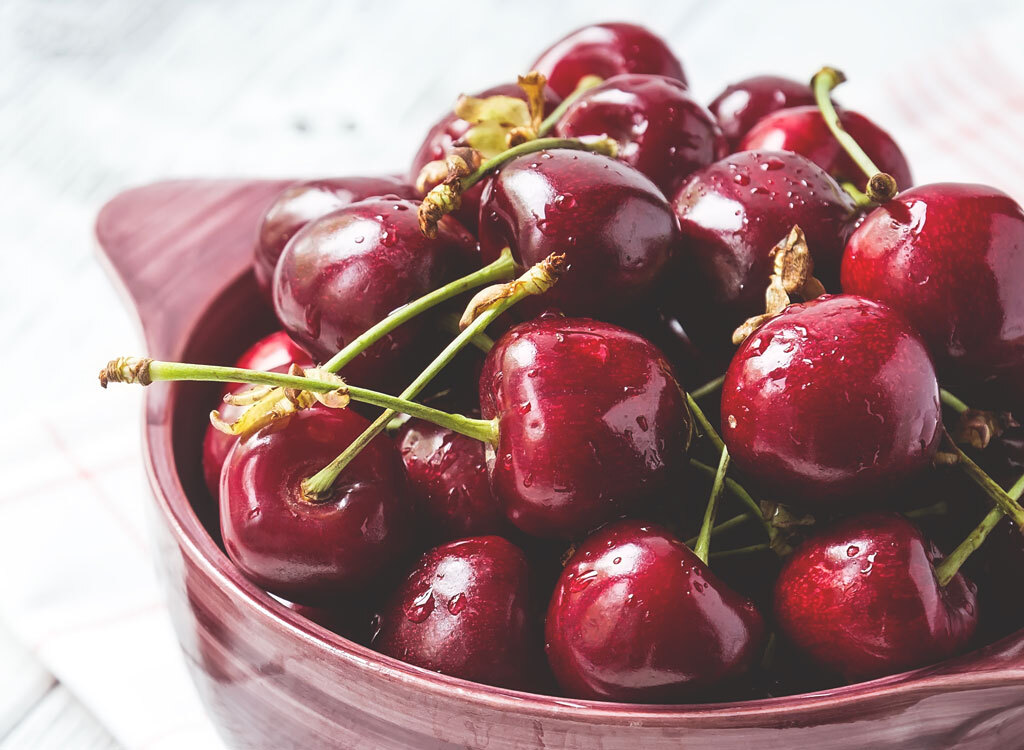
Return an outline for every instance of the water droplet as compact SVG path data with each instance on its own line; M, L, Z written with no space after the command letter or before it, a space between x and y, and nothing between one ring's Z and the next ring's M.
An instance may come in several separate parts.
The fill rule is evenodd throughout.
M732 429L736 428L738 423L736 417L730 413L727 418L727 422L728 426Z
M581 591L587 587L598 575L598 570L591 570L579 575L570 585L570 590L576 592Z
M407 618L412 622L417 623L421 623L427 619L433 611L434 607L434 601L433 590L429 587L415 598L410 606L406 611Z
M847 549L846 553L848 557L853 557L859 554L860 550L858 546L854 545L850 545Z
M749 176L743 173L738 173L733 176L733 180L737 185L745 186L749 184L750 180Z
M457 615L464 610L467 604L467 598L461 591L449 600L447 606L448 611L453 615Z
M617 556L612 560L613 565L617 565L621 564L622 560L621 556Z
M636 421L641 430L645 432L649 429L649 425L648 421L645 416L641 415L636 416Z

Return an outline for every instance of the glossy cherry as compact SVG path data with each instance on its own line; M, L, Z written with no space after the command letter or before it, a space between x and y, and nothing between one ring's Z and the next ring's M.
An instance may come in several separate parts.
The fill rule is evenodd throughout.
M942 426L936 373L924 343L905 319L884 305L861 297L839 294L792 306L754 331L738 350L728 369L722 389L721 414L722 437L738 467L765 486L776 501L823 509L838 504L875 502L930 465L941 440Z
M537 312L543 306L555 306L567 314L605 317L643 304L651 305L657 287L673 253L677 237L675 221L670 206L656 186L644 174L621 162L599 154L570 150L549 150L523 156L508 163L489 181L481 202L480 243L483 262L492 262L507 245L520 265L528 268L555 252L567 255L568 269L555 287L535 303L519 306Z
M740 144L740 150L777 150L792 151L804 155L827 172L838 181L852 183L863 191L866 187L868 178L849 156L829 129L817 106L809 105L779 110L764 117L744 136ZM880 170L890 174L902 189L913 185L908 162L902 151L889 134L868 118L854 111L837 109L844 129L852 136Z
M933 567L943 555L910 521L896 514L870 512L846 519L819 532L801 544L784 564L775 588L775 616L780 629L795 646L824 667L850 681L865 680L938 662L965 650L978 624L976 587L959 573L944 587L940 586Z
M390 441L380 436L356 457L335 483L332 499L314 504L303 498L299 484L333 459L370 424L355 412L316 406L260 430L235 445L225 463L221 480L221 528L226 552L247 577L274 594L299 603L323 604L337 601L337 597L363 589L402 566L410 548L414 506L409 496L397 452Z
M574 90L582 77L592 75L606 79L620 74L635 73L664 75L686 83L682 65L662 39L643 27L626 23L607 23L583 27L571 33L547 49L531 67L547 76L549 86L563 98Z
M1016 201L1000 191L982 185L939 183L911 188L871 213L850 238L842 263L843 290L880 300L904 314L925 338L943 381L965 398L1006 409L1024 407L1024 211Z
M535 679L537 664L540 660L540 636L531 605L530 578L526 556L518 547L501 537L482 536L460 540L434 548L424 555L378 614L372 646L383 653L421 667L464 679L511 688L528 688Z
M605 136L613 138L619 145L618 157L648 176L666 195L670 195L690 173L726 155L726 144L713 115L690 95L682 81L660 75L632 74L616 76L585 92L569 107L556 126L556 133L564 137Z
M666 309L678 317L695 342L714 350L728 344L733 330L749 317L764 312L766 291L771 273L774 246L797 224L804 231L815 265L815 274L831 292L837 290L840 258L855 214L854 201L827 173L804 157L790 152L757 151L735 153L691 175L674 196L673 205L680 224L681 240L668 287Z
M801 82L775 75L763 75L747 78L730 85L709 104L709 109L716 117L731 150L739 150L740 141L759 120L772 112L791 107L815 104L815 99L811 86L806 82Z
M419 503L421 517L432 526L427 535L443 541L464 537L505 532L508 525L503 511L491 492L483 443L440 426L417 419L410 419L399 430L395 437L412 491Z
M604 526L580 545L564 569L553 594L546 621L546 647L549 663L561 688L573 697L647 703L684 701L721 687L750 670L760 657L765 625L753 603L724 584L689 548L665 529L633 519Z
M274 306L283 328L322 362L397 308L479 266L474 239L450 216L441 220L437 239L427 239L419 229L416 203L391 197L370 199L344 207L306 225L285 248L274 277ZM355 384L372 384L383 391L406 382L421 349L431 343L428 332L438 328L437 311L431 311L400 327L362 353L345 368L344 376Z
M681 477L691 434L691 420L683 394L665 357L647 340L618 326L592 320L547 316L519 325L502 335L486 358L479 385L483 418L498 418L499 438L488 457L492 488L510 520L521 530L538 537L572 538L624 513L637 510L646 501L670 490L681 503L684 491L672 483Z
M284 371L292 362L307 368L314 364L308 354L283 331L277 331L254 343L235 363L236 367L258 370ZM235 436L223 433L208 424L204 435L202 464L207 487L214 498L218 498L221 471L227 455L237 440ZM226 422L232 422L241 415L243 407L220 403L215 406ZM230 384L223 389L222 396L249 388L247 384Z
M259 285L269 297L276 264L288 241L304 226L311 221L349 204L377 196L396 195L403 198L415 199L419 196L412 185L394 175L373 177L350 177L310 180L296 183L284 189L267 209L259 226L254 257L254 272Z

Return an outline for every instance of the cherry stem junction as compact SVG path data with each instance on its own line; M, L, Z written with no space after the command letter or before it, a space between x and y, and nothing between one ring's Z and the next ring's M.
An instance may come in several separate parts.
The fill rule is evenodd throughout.
M750 511L742 517L759 521L770 537L772 533L771 526L764 517L759 504L739 483L726 476L724 483L729 492L747 506ZM690 465L712 479L718 473L716 468L695 459L690 459ZM722 527L728 524L736 518L722 523ZM696 543L696 537L692 542Z
M730 460L728 449L723 449L721 453L719 463L715 474L709 499L699 534L693 549L695 554L706 564L708 563L712 530L714 526L721 498L725 489L725 476Z

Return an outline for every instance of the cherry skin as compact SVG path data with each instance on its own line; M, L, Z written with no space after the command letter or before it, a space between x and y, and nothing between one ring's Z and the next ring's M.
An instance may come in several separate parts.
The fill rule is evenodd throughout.
M399 430L395 438L412 492L419 502L420 516L432 526L430 535L443 541L471 536L495 534L508 531L504 513L492 494L488 477L484 443L420 419L410 419Z
M409 176L410 183L415 184L423 167L430 162L444 159L454 146L460 145L463 137L472 125L450 111L432 126L412 161ZM475 232L477 228L480 200L486 180L482 180L461 195L461 206L453 215L469 230ZM502 84L488 89L475 95L478 99L499 95L515 97L525 100L526 96L522 88L515 84ZM549 86L543 89L545 117L561 103L561 98Z
M745 135L740 144L740 150L777 150L792 151L804 155L827 172L838 181L852 183L862 191L866 189L867 177L853 161L829 129L817 106L810 105L779 110L764 117ZM889 134L865 116L850 110L838 110L843 127L857 142L880 170L891 175L902 189L913 184L909 165L902 151Z
M722 389L721 414L722 437L736 465L783 501L816 508L863 502L899 489L899 484L929 467L942 437L941 409L934 366L920 337L904 318L880 303L851 295L825 296L807 303L790 305L784 312L761 326L741 345L727 371Z
M556 285L540 299L517 306L521 313L553 306L570 315L611 316L642 304L651 305L662 273L667 267L678 238L671 208L657 187L643 174L622 162L594 153L569 150L551 150L522 156L504 165L489 182L481 201L480 244L483 262L492 262L507 245L520 265L528 268L555 252L567 255L568 269Z
M882 301L904 314L921 333L932 353L944 384L957 389L960 396L1002 408L1019 409L1024 403L1024 209L1003 192L981 185L940 183L912 188L871 212L849 240L842 263L842 289Z
M815 98L811 86L807 83L773 75L762 75L741 80L729 86L710 103L709 109L716 117L731 150L740 150L739 145L743 137L760 119L775 111L791 107L815 104Z
M488 461L493 491L513 524L526 533L544 538L573 538L670 490L677 498L681 491L671 483L682 476L691 434L691 419L683 394L665 357L647 340L618 326L593 320L546 316L516 326L500 338L486 358L480 380L481 413L485 419L498 418L499 440L489 451Z
M376 650L420 667L469 680L510 688L526 689L531 685L540 657L540 638L531 609L530 580L527 558L519 548L501 537L479 536L460 540L434 548L423 556L381 610L376 620L377 630L370 645Z
M609 136L619 143L618 158L647 175L666 195L670 195L690 173L726 155L726 145L713 115L693 98L682 81L658 75L633 74L616 76L583 94L567 110L556 126L556 133L564 137Z
M284 189L265 212L258 231L254 260L254 273L260 287L269 297L276 264L288 241L304 226L311 221L349 204L377 196L396 195L403 198L416 199L418 195L412 185L395 176L345 177L298 182Z
M790 152L758 151L733 154L691 175L674 196L673 205L680 224L681 240L668 287L667 311L677 316L695 342L715 352L728 344L733 330L749 317L765 312L765 292L771 275L774 246L798 224L804 232L815 264L814 274L832 291L837 290L840 258L856 212L853 200L827 173L804 157Z
M556 585L546 619L546 649L550 665L561 688L574 698L653 703L680 702L718 688L749 671L760 656L764 633L764 621L752 602L729 588L684 544L666 530L636 519L608 524L584 541L567 563Z
M473 237L448 216L440 222L437 239L427 239L419 229L416 203L388 196L351 204L308 224L287 245L274 276L274 303L277 316L285 330L319 360L324 361L395 309L414 300L480 265ZM345 367L344 376L352 382L370 384L384 391L404 383L422 351L432 342L429 333L439 327L436 310L418 316L373 345Z
M940 586L933 567L943 555L909 520L892 513L868 513L849 518L819 532L799 546L784 564L776 583L774 605L777 624L789 640L815 662L849 681L866 680L938 662L965 650L978 624L976 587L959 573L944 587Z
M277 331L256 342L237 360L234 366L248 369L284 372L291 363L310 368L314 364L308 354L292 341L285 331ZM208 424L204 435L202 463L207 488L215 499L219 496L220 475L225 459L238 438L220 431ZM225 422L232 422L240 416L244 407L220 403L216 407ZM228 384L223 388L222 395L237 393L250 387L246 384Z
M625 23L607 23L583 27L571 33L547 49L530 68L547 76L549 86L563 98L573 91L583 76L594 75L604 79L627 73L657 74L676 79L685 84L686 80L681 64L662 39L641 26Z
M331 461L370 424L355 412L315 406L262 429L237 442L226 460L221 479L221 529L227 554L248 578L267 590L290 601L307 604L327 604L341 595L364 590L401 565L412 537L413 505L405 483L398 454L390 440L378 436L357 456L336 481L331 499L314 504L302 498L300 483Z

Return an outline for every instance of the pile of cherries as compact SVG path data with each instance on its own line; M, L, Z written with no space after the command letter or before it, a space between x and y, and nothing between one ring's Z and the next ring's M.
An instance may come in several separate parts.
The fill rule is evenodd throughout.
M808 84L774 76L746 78L703 107L690 93L682 66L663 41L638 25L611 23L581 28L550 47L519 81L464 98L428 132L407 176L328 178L291 185L267 209L257 240L253 270L283 329L255 343L232 368L121 358L104 369L103 382L198 379L230 382L202 446L205 477L219 505L223 548L247 577L322 625L413 665L482 683L588 699L652 703L734 700L840 685L933 664L1022 627L1024 438L1012 415L1024 413L1024 211L1011 197L987 186L949 183L915 186L900 146L874 122L831 101L842 74L826 67Z

